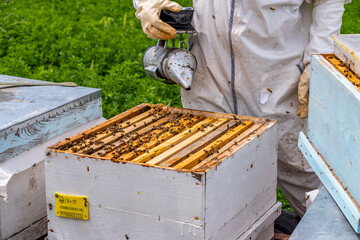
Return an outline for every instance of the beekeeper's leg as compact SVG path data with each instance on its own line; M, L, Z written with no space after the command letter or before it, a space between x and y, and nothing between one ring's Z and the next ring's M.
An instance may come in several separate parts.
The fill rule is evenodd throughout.
M306 121L299 118L279 124L279 129L289 130L289 132L280 136L278 148L278 185L291 205L295 213L302 217L306 210L306 205L305 192L307 192L319 188L322 184L302 154L297 145L298 139L299 131L305 131L306 127Z

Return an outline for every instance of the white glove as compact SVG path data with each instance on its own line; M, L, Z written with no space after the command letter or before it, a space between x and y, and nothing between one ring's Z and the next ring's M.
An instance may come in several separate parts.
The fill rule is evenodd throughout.
M175 38L176 34L176 30L169 25L160 20L160 16L161 10L168 10L178 12L182 10L182 6L177 3L173 2L169 0L140 0L138 4L137 12L136 13L136 17L141 20L143 30L149 38L156 39L167 40Z
M308 116L309 93L310 70L310 64L308 64L305 68L304 72L303 73L300 78L300 80L298 86L298 97L300 105L299 106L296 114L302 118L303 119L307 118Z

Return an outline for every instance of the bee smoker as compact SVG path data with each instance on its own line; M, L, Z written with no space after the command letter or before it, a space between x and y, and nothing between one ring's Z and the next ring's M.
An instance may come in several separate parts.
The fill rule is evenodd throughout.
M161 12L160 18L171 26L175 28L180 37L180 42L178 48L175 47L175 41L173 38L172 43L173 47L167 47L167 41L162 40L158 40L157 45L148 48L143 57L143 67L147 75L151 78L167 84L179 84L183 89L190 90L195 72L197 68L197 61L195 56L189 51L184 48L184 43L186 43L183 39L183 34L195 34L196 32L191 23L193 12L193 8L183 8L183 10L177 13L165 10Z

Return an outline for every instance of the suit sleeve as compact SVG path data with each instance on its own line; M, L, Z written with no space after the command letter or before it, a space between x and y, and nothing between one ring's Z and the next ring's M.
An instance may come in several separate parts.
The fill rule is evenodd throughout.
M133 5L136 10L137 10L138 6L138 4L139 0L133 0Z
M342 18L344 11L344 4L350 3L352 0L306 0L306 2L313 4L312 23L310 29L310 41L306 49L304 56L304 64L309 63L313 54L330 53L334 53L334 45L333 41L331 37L332 35L340 33L340 29L342 24Z

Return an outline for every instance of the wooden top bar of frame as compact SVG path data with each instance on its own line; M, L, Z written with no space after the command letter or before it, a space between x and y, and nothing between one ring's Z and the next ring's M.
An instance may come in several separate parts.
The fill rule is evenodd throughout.
M96 158L118 162L137 164L155 167L172 169L177 171L204 172L218 164L230 154L263 132L269 127L274 125L276 121L235 115L169 107L162 105L142 104L121 114L92 128L60 142L48 148L49 151L68 153L84 157Z

